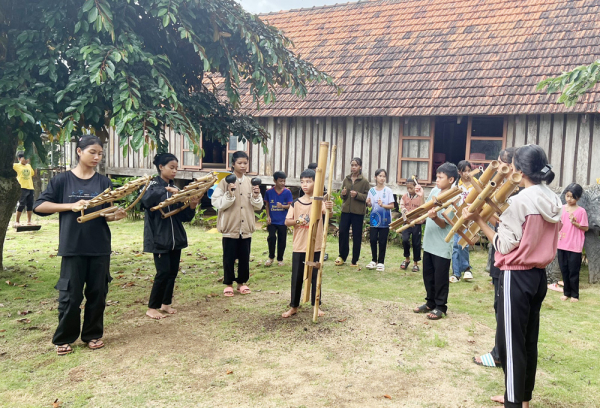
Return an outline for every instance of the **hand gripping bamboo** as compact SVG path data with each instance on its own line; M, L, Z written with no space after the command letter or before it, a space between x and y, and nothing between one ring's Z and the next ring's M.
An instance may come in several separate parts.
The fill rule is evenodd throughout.
M128 211L136 205L145 193L151 179L151 176L146 176L133 180L114 190L108 188L100 194L87 202L84 206L80 206L73 208L73 212L81 211L81 216L76 219L80 224L99 217L105 217L113 215L120 207L113 205L114 201L119 200L137 191L143 187L143 189L138 196L135 201L124 210ZM98 207L105 204L110 204L110 207L89 213L85 214L86 209Z
M304 285L303 302L310 302L311 282L313 267L317 266L314 260L315 245L317 237L318 224L321 219L324 184L324 170L327 164L327 158L329 147L329 142L321 142L319 150L313 194L313 202L311 208L310 219L308 233L308 238L305 261L304 274Z
M323 227L323 235L317 276L315 302L313 316L313 322L317 323L321 294L322 278L324 259L326 248L329 222L331 213L330 211L326 211ZM332 187L332 183L337 146L333 144L330 157L329 176L327 188L328 197L331 197Z
M217 172L212 172L209 174L197 179L186 186L179 192L174 194L156 206L149 209L152 211L160 210L162 219L165 219L174 215L186 209L190 204L190 198L197 196L201 197L218 181ZM184 203L184 205L176 209L166 213L162 210L165 208L176 203Z

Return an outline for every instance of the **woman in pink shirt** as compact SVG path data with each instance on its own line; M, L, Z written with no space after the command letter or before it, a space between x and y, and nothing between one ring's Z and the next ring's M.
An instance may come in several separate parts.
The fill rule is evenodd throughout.
M586 210L576 204L583 194L583 189L579 184L571 183L565 190L565 197L566 203L563 207L561 219L562 223L562 228L559 233L558 247L558 261L561 271L564 283L564 294L561 298L564 302L570 298L570 302L578 302L579 298L579 279L582 260L582 253L585 237L585 233L588 229L588 220Z

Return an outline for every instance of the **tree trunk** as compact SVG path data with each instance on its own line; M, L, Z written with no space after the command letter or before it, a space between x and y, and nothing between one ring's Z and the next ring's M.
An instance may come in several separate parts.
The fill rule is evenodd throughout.
M18 139L10 131L0 132L0 197L3 197L0 201L0 271L3 271L3 248L7 230L9 225L10 219L14 210L20 194L20 186L16 178L16 173L11 166L15 161L15 155L18 144Z

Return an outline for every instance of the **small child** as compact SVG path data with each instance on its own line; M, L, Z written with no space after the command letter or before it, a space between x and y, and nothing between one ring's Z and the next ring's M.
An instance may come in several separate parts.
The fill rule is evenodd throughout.
M33 225L32 220L34 197L34 193L33 176L35 175L35 171L30 164L30 160L25 158L24 153L20 152L17 155L19 162L13 164L13 169L17 174L17 179L21 187L21 196L20 196L14 225L15 227L20 226L20 220L22 212L26 207L27 213L27 225Z
M366 265L366 269L375 269L380 272L385 270L384 263L389 232L389 227L391 220L391 209L394 208L394 198L392 190L385 185L387 177L387 172L383 169L379 169L375 171L376 186L370 189L367 196L366 205L372 207L370 218L370 240L372 255L372 261ZM379 245L379 257L378 254L378 243Z
M402 242L404 250L404 255L405 259L399 267L404 270L407 269L410 264L410 258L411 236L412 236L413 257L414 263L412 270L414 272L419 272L419 261L421 261L421 249L422 227L423 222L422 222L407 229L402 232ZM406 182L407 193L402 196L400 202L400 208L403 215L416 209L420 206L424 204L424 193L422 188L415 179L408 179Z
M458 243L462 237L456 232L453 239L452 268L453 273L448 280L452 283L456 283L460 281L461 275L464 271L464 281L472 281L473 277L470 267L470 257L468 244L464 249ZM462 188L463 190L460 196L461 198L460 204L462 204L470 192L473 188L470 176L470 172L472 171L472 166L470 162L466 160L463 160L458 163L457 167L459 172L460 178L458 186Z
M307 169L300 174L301 187L305 194L304 196L294 201L287 213L285 224L287 226L294 227L293 242L292 268L291 285L291 296L290 309L282 314L282 318L288 318L296 314L300 303L302 289L304 276L304 264L306 257L306 253L311 210L313 199L315 176L314 170ZM323 221L320 216L316 236L314 258L315 263L319 261L323 235ZM311 302L314 307L316 293L316 285L318 268L313 268L311 279L312 283L311 288ZM327 210L331 211L333 205L333 201L324 201L323 213ZM319 316L323 316L324 312L319 309Z
M426 303L414 309L414 313L428 313L427 318L431 320L440 320L447 311L447 301L449 289L449 283L448 276L452 254L452 243L446 243L445 238L451 230L451 226L442 217L443 210L436 212L435 209L430 209L426 220L423 247L423 278L426 291ZM446 162L437 168L436 181L436 188L432 189L427 201L431 200L440 194L449 190L459 177L456 165Z
M170 217L163 219L160 211L151 211L150 209L180 191L174 184L174 182L178 167L178 159L172 153L160 153L155 156L153 163L157 167L158 175L151 182L141 200L142 205L145 209L144 226L144 252L152 253L156 270L156 274L150 294L146 316L157 320L166 317L170 314L174 314L178 311L171 307L175 282L179 268L182 249L188 246L187 236L182 223L192 221L195 214L195 209L200 200L199 196L190 198L190 203L189 207ZM167 207L170 212L184 205L178 203Z
M265 198L265 202L267 217L267 230L269 234L267 239L269 251L269 259L265 262L265 266L271 266L274 261L276 244L277 246L277 256L278 266L284 266L283 259L286 246L287 232L287 227L285 224L285 219L287 211L293 201L292 193L289 189L285 188L286 174L282 171L278 171L273 174L274 183L274 187L266 191Z
M579 184L571 183L565 190L565 197L566 203L563 207L561 219L562 223L562 228L560 232L557 246L558 250L558 261L561 271L564 283L564 294L561 298L564 302L570 298L571 302L579 302L579 278L582 259L582 252L585 239L585 232L589 230L586 210L576 204L583 194L583 189Z

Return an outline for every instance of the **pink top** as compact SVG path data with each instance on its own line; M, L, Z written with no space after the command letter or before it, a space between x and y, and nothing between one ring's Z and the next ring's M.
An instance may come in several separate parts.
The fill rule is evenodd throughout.
M570 214L567 210L567 205L564 205L561 220L563 226L559 233L558 249L568 251L581 253L584 245L585 237L585 233L570 222ZM578 207L573 214L577 222L582 226L589 226L588 221L587 213L582 207Z

